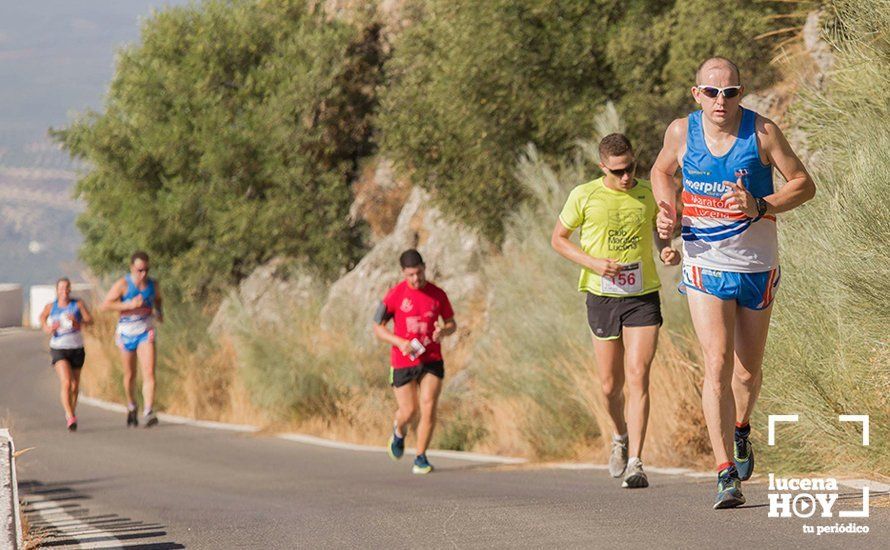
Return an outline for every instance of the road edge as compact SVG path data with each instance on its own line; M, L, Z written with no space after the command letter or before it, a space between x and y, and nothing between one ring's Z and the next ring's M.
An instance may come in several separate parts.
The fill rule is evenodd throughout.
M525 458L452 450L431 450L426 451L428 456L480 463L507 465L538 464L542 468L549 468L569 470L608 470L608 465L604 464L573 462L547 463L536 463ZM270 434L274 438L322 447L359 452L386 453L386 447L351 443L305 434L290 432ZM164 413L158 413L159 420L166 422L202 428L245 433L258 433L262 429L252 425L200 420ZM710 471L699 471L686 468L646 466L648 472L697 478L714 478L716 474ZM871 492L890 492L890 484L868 479L856 479L837 479L838 483L850 488L861 489L868 486ZM86 404L112 412L126 413L127 409L124 405L82 395L79 401ZM414 449L408 448L406 452L413 453Z
M18 492L15 463L15 451L13 439L8 429L0 429L0 452L9 465L8 472L5 467L0 474L0 501L8 502L10 518L4 519L3 537L0 541L0 546L9 547L15 550L23 547L23 538L20 503L18 497Z

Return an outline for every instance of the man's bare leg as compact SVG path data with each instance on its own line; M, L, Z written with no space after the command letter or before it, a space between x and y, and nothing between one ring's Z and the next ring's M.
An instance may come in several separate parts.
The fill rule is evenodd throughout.
M623 327L623 334L625 353L624 365L628 392L627 416L626 420L629 440L628 452L630 457L640 457L643 449L647 427L650 404L648 389L650 369L657 345L659 325L639 327Z
M128 406L135 406L135 390L136 368L136 353L124 350L121 350L121 358L123 369L123 382L125 394Z
M625 420L624 377L624 343L621 338L609 340L601 340L593 337L593 341L598 375L612 425L614 435L623 435L627 433L627 425Z
M152 342L144 342L138 345L136 353L138 357L142 376L142 385L143 405L146 412L153 410L153 405L155 393L155 344Z
M427 373L421 378L419 383L420 417L418 428L417 455L425 454L431 439L435 425L438 399L441 391L442 384L442 380L435 375Z
M735 301L725 301L705 293L690 289L687 295L692 320L704 357L704 378L702 394L702 406L715 459L715 464L719 466L731 461L731 449L735 415L735 404L732 394L734 333L737 305Z
M772 306L763 310L753 310L745 308L739 308L736 314L735 337L735 350L732 386L736 410L735 422L739 424L746 424L749 420L760 391L762 383L762 365L769 327Z
M408 425L414 416L417 410L417 383L413 380L401 386L393 388L398 407L395 416L395 427L400 437L405 437Z

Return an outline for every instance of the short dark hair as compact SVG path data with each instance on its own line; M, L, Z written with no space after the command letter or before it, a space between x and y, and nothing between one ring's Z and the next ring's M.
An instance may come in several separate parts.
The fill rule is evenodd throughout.
M64 282L68 284L69 288L71 287L71 282L69 278L67 277L60 277L56 282L56 289L60 283Z
M728 66L734 73L736 77L736 81L741 85L741 80L739 68L734 62L727 58L720 56L714 56L703 61L698 67L696 74L696 85L701 85L701 73L704 67L714 62L718 62Z
M149 262L149 257L147 253L140 250L133 253L130 260L130 265L134 264L136 260L141 260L144 262Z
M412 268L424 265L423 259L419 252L415 249L407 249L400 256L399 261L401 268Z
M600 161L607 157L621 156L629 153L633 153L633 149L629 140L625 135L618 133L613 133L606 136L600 141L599 148Z

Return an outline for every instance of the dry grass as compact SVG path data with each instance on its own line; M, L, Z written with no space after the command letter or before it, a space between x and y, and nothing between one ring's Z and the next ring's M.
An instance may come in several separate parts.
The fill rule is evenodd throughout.
M23 550L31 550L39 548L44 538L31 532L30 524L26 515L20 509L20 517L23 535Z
M122 371L118 349L115 344L113 336L117 320L117 315L110 313L98 311L98 307L93 312L94 324L83 331L86 356L81 378L81 393L93 397L119 402L123 402L122 377Z

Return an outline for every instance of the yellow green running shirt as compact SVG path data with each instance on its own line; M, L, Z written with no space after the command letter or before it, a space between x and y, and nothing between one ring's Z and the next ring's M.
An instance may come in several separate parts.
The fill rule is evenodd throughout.
M657 209L649 181L637 179L634 187L627 191L619 191L608 188L601 177L590 182L575 187L571 192L559 217L562 224L569 230L580 229L579 233L581 250L593 257L614 259L624 266L621 274L614 278L604 277L586 268L582 269L579 284L579 291L602 296L622 297L643 295L658 290L660 284L653 257L653 230Z

